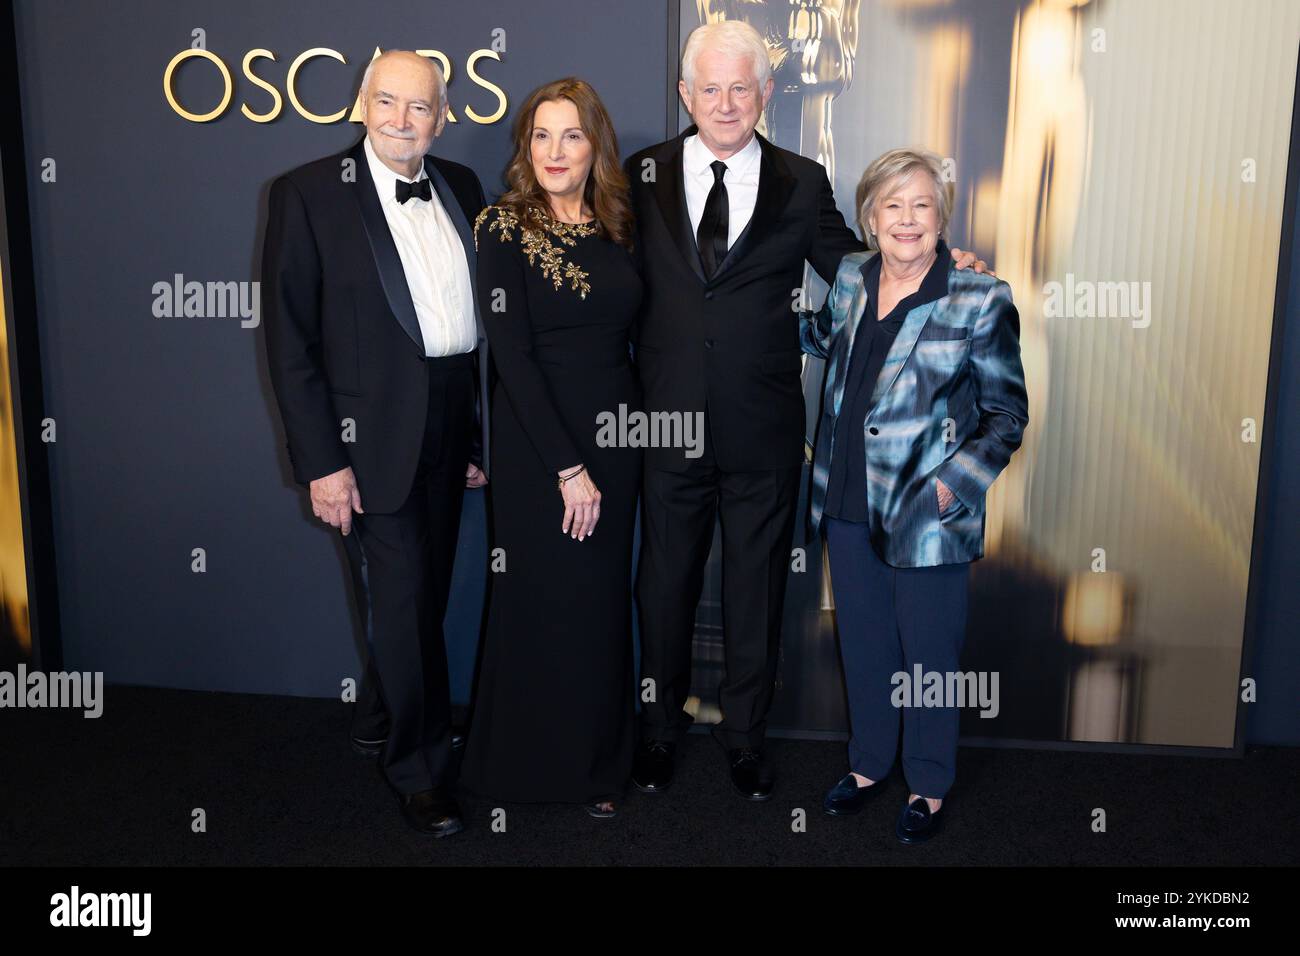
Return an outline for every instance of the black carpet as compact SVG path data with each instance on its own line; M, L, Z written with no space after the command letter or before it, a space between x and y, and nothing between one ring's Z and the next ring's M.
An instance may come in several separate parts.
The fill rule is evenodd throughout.
M0 862L10 865L386 865L391 864L670 865L1295 865L1300 858L1300 749L1254 747L1243 760L971 748L960 750L957 782L945 806L946 830L934 843L914 848L897 844L892 826L907 792L897 769L881 795L856 818L829 818L820 812L821 795L846 771L843 744L772 739L767 750L777 774L777 792L767 804L750 803L731 792L720 748L706 735L689 735L679 751L677 776L670 792L652 797L631 791L618 819L594 820L577 806L505 804L505 832L492 831L492 804L466 801L467 830L439 841L409 831L373 761L352 752L347 741L349 710L342 702L108 686L103 717L87 720L76 711L10 710L0 711ZM1105 810L1107 832L1092 832L1093 808ZM195 807L206 812L206 833L190 829ZM792 829L799 808L806 812L806 833Z

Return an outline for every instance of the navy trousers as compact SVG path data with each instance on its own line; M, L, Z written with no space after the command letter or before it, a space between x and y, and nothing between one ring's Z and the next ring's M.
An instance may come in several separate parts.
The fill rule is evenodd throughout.
M903 773L912 792L924 797L944 798L954 779L960 712L956 707L897 707L891 700L897 686L893 675L902 672L913 678L915 665L945 675L957 671L966 627L970 564L966 563L916 568L896 568L882 562L870 543L867 524L826 517L825 522L838 633L847 692L851 730L849 748L850 770L877 781L889 774L896 756L900 716L903 724Z

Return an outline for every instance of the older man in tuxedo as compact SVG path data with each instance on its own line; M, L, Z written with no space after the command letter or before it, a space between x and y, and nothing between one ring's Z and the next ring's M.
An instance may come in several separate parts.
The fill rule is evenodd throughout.
M464 489L486 483L486 347L477 313L472 278L476 261L471 224L485 203L478 177L467 167L426 154L447 121L447 95L441 72L429 60L410 51L390 51L371 61L359 91L366 135L347 151L299 167L275 180L271 188L262 268L267 352L295 480L309 487L313 513L342 533L371 654L353 720L354 744L380 750L380 764L408 822L420 832L443 837L463 828L455 797L448 675L442 621L446 609Z
M642 648L642 681L650 680L632 782L643 792L662 791L672 780L676 741L692 720L682 709L689 691L694 618L716 519L721 517L725 677L718 691L722 719L712 732L726 752L732 783L744 798L761 801L770 798L773 781L762 750L777 668L781 622L804 448L804 413L798 319L793 307L806 260L829 284L844 254L865 249L838 212L825 170L819 163L773 145L754 131L774 88L763 38L746 22L726 21L698 27L686 41L679 92L694 124L677 138L643 150L627 160L647 289L634 343L648 412L704 413L704 453L689 458L682 448L650 448L645 457L641 550L637 586ZM959 269L975 262L974 256L953 249Z

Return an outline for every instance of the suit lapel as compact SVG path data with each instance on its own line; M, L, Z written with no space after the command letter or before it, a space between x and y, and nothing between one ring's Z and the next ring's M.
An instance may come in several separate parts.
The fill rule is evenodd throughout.
M784 209L794 188L794 180L777 154L774 146L756 132L761 152L759 181L754 210L745 228L731 247L711 281L717 281L745 252L754 242L759 240L770 231Z
M842 358L837 364L833 396L834 400L833 414L837 417L840 413L847 378L847 373L858 328L865 312L865 304L866 298L865 285L859 273L852 294L847 312L849 326L842 353Z
M653 191L663 219L674 245L702 282L705 278L695 239L690 226L690 218L685 197L683 159L683 145L685 138L696 131L692 125L675 140L669 156L656 166L667 166L666 170L657 167Z
M872 411L867 416L869 421L880 406L878 401L893 385L910 355L921 331L936 307L941 298L919 306L909 311L886 357L875 385L872 396Z
M359 206L362 220L380 279L391 310L401 326L424 355L425 347L407 280L369 169L363 138L347 153L355 162L357 172L354 193Z

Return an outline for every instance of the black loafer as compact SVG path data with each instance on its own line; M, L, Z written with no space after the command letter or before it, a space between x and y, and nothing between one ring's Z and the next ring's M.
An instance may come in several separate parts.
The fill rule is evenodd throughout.
M459 807L454 798L440 790L429 790L401 796L399 802L403 816L411 827L420 833L439 838L460 832L464 827Z
M936 835L941 829L943 817L943 806L938 812L931 812L925 798L919 797L904 806L896 825L896 835L903 844L914 845L924 843Z
M589 804L584 804L584 808L589 815L598 819L610 819L617 816L617 808L613 801L597 801ZM614 809L608 810L603 810L599 804L607 802L614 805Z
M882 789L880 780L865 786L858 785L855 777L851 773L846 775L827 792L823 802L823 812L834 816L858 814L870 797L878 793Z
M739 748L728 751L731 779L734 787L741 796L753 801L765 801L771 797L773 786L772 776L764 761L761 751L754 748Z
M674 767L675 743L664 741L646 740L639 745L635 757L632 775L632 782L640 792L657 793L666 790L671 783Z

